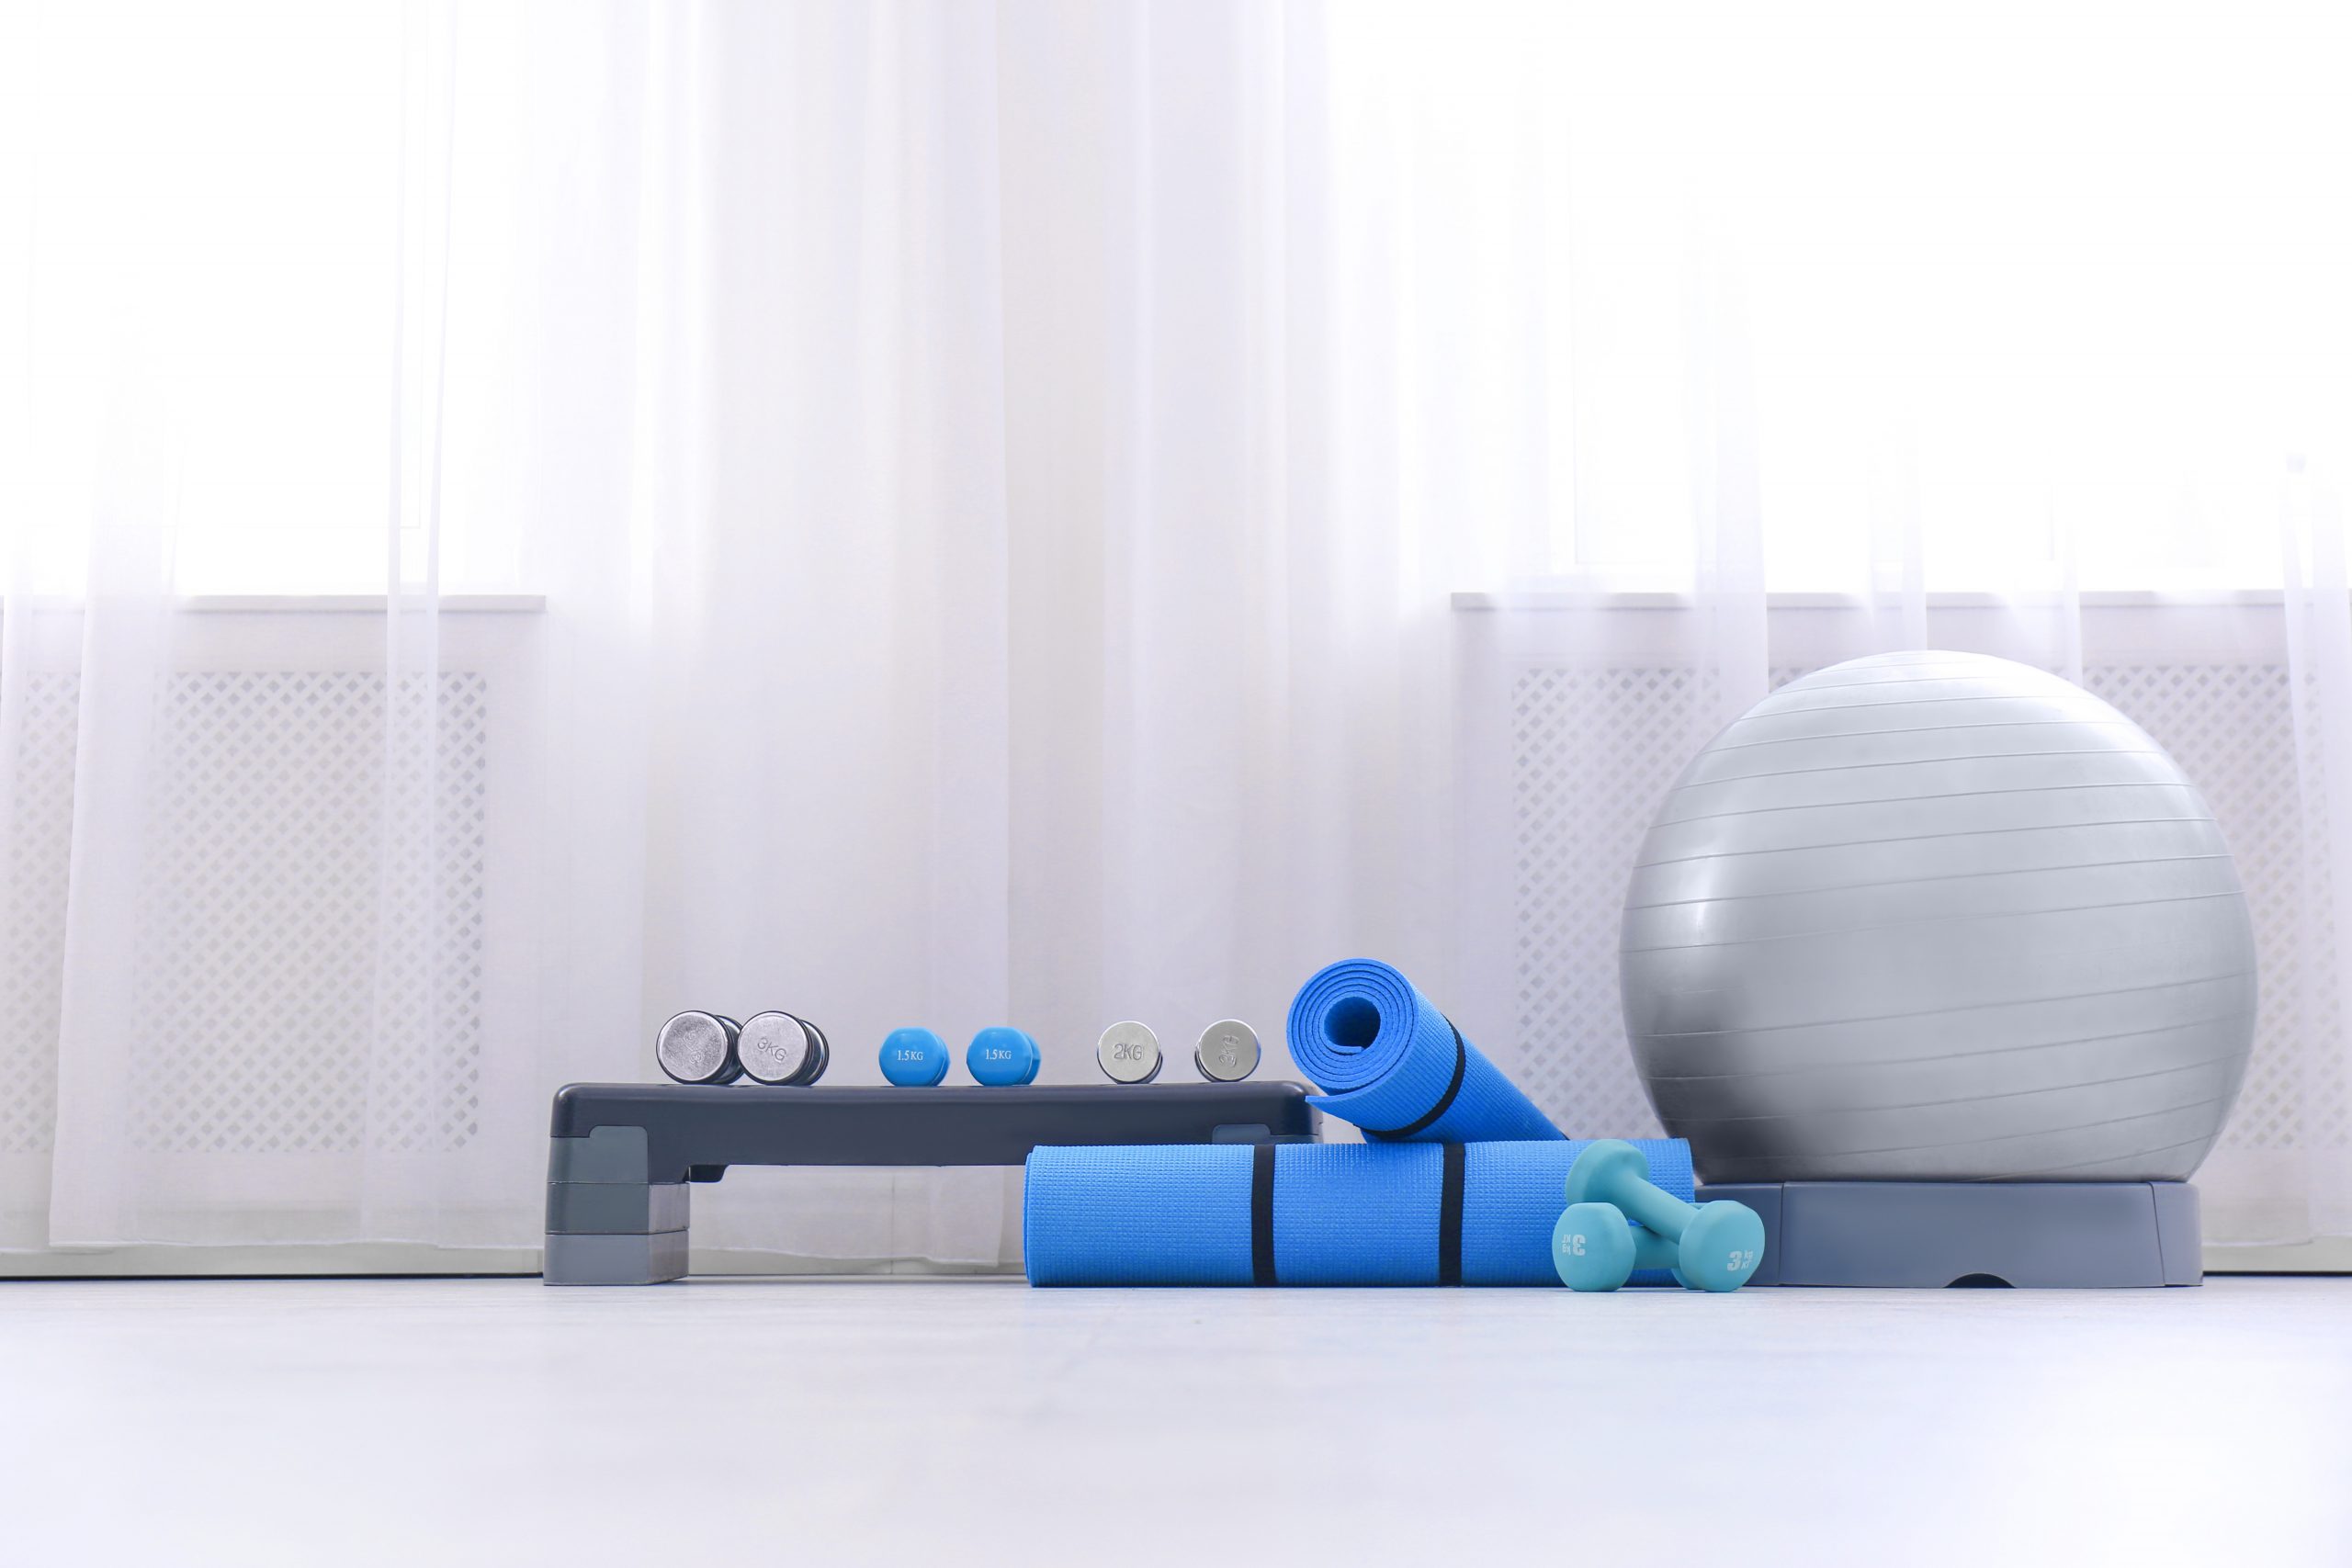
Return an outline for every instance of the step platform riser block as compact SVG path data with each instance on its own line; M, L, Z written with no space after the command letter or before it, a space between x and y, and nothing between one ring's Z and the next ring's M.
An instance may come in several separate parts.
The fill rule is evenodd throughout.
M550 1235L650 1234L688 1229L690 1222L690 1185L684 1183L657 1185L605 1183L557 1182L548 1183L546 1230Z

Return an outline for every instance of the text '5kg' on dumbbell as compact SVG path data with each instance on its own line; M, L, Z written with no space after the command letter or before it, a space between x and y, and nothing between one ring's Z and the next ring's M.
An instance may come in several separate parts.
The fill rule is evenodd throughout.
M1670 1266L1685 1284L1708 1292L1730 1292L1747 1281L1762 1258L1765 1242L1762 1222L1753 1210L1735 1201L1720 1201L1693 1206L1650 1182L1646 1159L1634 1145L1614 1139L1596 1141L1582 1150L1572 1164L1565 1184L1569 1211L1555 1228L1555 1266L1562 1264L1561 1236L1586 1235L1588 1247L1604 1244L1615 1257L1614 1242L1600 1242L1608 1228L1597 1216L1586 1214L1572 1227L1569 1217L1581 1206L1611 1205L1673 1247ZM1622 1283L1578 1286L1563 1266L1562 1278L1575 1289L1611 1289Z

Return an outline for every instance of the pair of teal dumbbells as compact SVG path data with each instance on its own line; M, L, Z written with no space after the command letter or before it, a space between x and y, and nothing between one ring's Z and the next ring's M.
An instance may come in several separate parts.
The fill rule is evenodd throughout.
M991 1087L1014 1087L1034 1082L1042 1062L1037 1042L1024 1032L1009 1026L992 1026L978 1032L966 1053L966 1066L976 1082ZM950 1049L936 1031L917 1027L894 1030L884 1039L879 1055L881 1070L888 1082L899 1087L933 1087L944 1081L951 1062Z
M1761 1218L1745 1204L1723 1200L1694 1205L1676 1198L1648 1180L1648 1162L1639 1148L1623 1140L1600 1140L1589 1145L1573 1161L1566 1180L1566 1209L1554 1228L1553 1260L1562 1281L1577 1292L1609 1292L1622 1287L1636 1269L1668 1269L1685 1286L1709 1292L1735 1291L1753 1275L1763 1256L1765 1239Z

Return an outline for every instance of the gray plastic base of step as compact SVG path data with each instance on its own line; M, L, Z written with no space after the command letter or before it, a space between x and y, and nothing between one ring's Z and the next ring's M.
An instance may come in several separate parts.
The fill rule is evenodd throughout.
M586 1235L629 1235L684 1230L690 1226L690 1184L551 1182L548 1187L546 1230L548 1234Z
M684 1229L646 1235L584 1235L548 1234L542 1276L547 1285L644 1285L662 1283L683 1278L687 1271L689 1233Z
M1746 1183L1702 1186L1700 1200L1734 1199L1758 1211L1765 1224L1768 1249L1752 1285L1923 1288L1980 1285L2027 1288L2107 1288L2193 1286L2201 1282L2201 1237L2198 1193L2185 1182L1849 1182Z

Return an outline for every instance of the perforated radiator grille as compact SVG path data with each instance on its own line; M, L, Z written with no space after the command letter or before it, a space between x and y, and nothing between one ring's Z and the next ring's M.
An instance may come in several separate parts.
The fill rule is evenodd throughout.
M1517 675L1512 702L1516 846L1515 920L1520 1051L1514 1074L1532 1099L1564 1125L1598 1134L1660 1136L1625 1043L1618 976L1619 925L1627 876L1651 815L1681 768L1700 687L1691 671L1535 666Z
M5 908L0 1002L0 1155L42 1153L51 1146L57 1087L56 1062L72 818L79 681L74 674L34 672L24 681L22 728L13 771L14 807L0 908Z
M353 670L179 672L164 684L154 739L155 807L138 914L137 1017L153 1021L153 1037L128 1043L136 1059L130 1142L150 1152L200 1154L316 1153L356 1149L368 1127L372 1147L399 1153L457 1149L475 1136L482 1042L482 957L489 735L486 678L474 671L439 676L433 755L388 745L385 678ZM69 675L28 679L6 907L7 999L0 1015L0 1153L40 1153L52 1141L67 871L73 829L77 682ZM387 765L401 772L387 797Z
M2304 876L2324 878L2326 857L2305 841L2289 674L2276 663L2242 665L2123 666L2086 669L2084 683L2144 728L2171 752L2212 807L2238 868L2256 934L2260 968L2259 1016L2254 1050L2242 1092L2218 1148L2290 1149L2313 1143L2340 1148L2352 1137L2340 1050L2324 1048L2342 1039L2341 999L2330 976L2306 974L2306 951L2332 945L2332 924L2306 932ZM2311 908L2323 912L2328 906L2322 887Z

